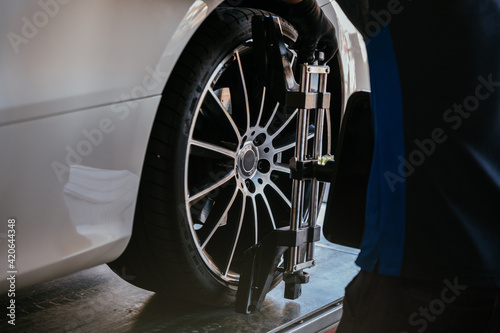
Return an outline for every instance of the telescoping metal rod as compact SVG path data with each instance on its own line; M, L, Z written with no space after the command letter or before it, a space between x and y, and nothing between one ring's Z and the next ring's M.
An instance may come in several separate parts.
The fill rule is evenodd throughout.
M316 118L315 137L312 156L312 159L316 160L322 155L323 147L324 122L326 110L323 108L319 108L316 113ZM319 183L317 179L312 179L312 189L310 205L309 223L309 227L315 227L319 210L319 205L322 204L318 202L319 194ZM327 81L326 77L328 73L328 68L326 71L318 74L318 93L326 93L327 85ZM314 242L308 242L307 247L306 262L314 259Z
M300 108L298 114L296 139L295 160L302 163L305 159L307 154L307 145L309 122L309 110L304 108ZM301 227L302 222L302 218L304 198L304 181L295 179L293 180L292 195L292 207L290 229L294 231ZM310 74L307 69L309 67L305 64L301 66L301 81L300 92L305 93L309 92L310 86ZM299 254L298 247L291 247L289 255L288 266L287 268L289 272L294 272L298 261L298 256Z

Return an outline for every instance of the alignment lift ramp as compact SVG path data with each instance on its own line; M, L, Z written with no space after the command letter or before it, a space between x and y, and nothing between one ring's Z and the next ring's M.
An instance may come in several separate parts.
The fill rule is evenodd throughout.
M333 156L322 156L325 117L330 105L330 95L326 90L329 66L317 64L300 64L300 81L296 82L292 65L293 54L284 43L279 17L255 17L252 22L254 51L259 78L269 91L281 104L293 110L298 109L295 156L290 160L291 177L293 181L292 192L292 206L289 227L276 229L257 244L246 251L244 264L236 297L236 312L247 314L259 311L266 295L270 290L273 278L282 273L285 284L284 298L297 299L301 294L301 285L309 282L310 275L303 270L315 266L314 253L314 243L320 239L320 226L315 225L319 207L319 182L327 182L332 179L333 165ZM317 332L329 327L333 327L340 319L342 311L342 299L339 299L287 325L281 332ZM314 137L312 145L308 143L311 133L310 119L314 124ZM323 59L321 53L317 53L320 64ZM308 214L303 214L308 208Z

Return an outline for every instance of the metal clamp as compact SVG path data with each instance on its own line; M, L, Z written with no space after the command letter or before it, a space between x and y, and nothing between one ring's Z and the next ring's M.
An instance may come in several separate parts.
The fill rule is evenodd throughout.
M326 90L329 67L325 65L309 64L300 65L300 84L296 83L292 65L293 53L286 47L281 30L279 17L254 17L252 22L255 65L258 72L258 79L282 105L289 109L298 109L295 154L290 164L292 183L291 213L289 227L276 229L257 244L253 246L245 252L245 258L236 297L236 311L247 314L259 310L265 297L277 275L282 274L285 285L285 298L296 299L301 295L301 285L310 281L310 275L303 270L317 265L314 259L314 243L320 239L320 227L315 224L319 209L319 181L328 181L332 168L333 158L322 156L323 146L323 131L326 113L330 104L330 95ZM311 118L314 122L315 134L311 152L309 150L309 127ZM309 199L305 200L306 180L311 188ZM309 216L304 220L304 207L309 202ZM283 257L284 261L283 268L276 268Z

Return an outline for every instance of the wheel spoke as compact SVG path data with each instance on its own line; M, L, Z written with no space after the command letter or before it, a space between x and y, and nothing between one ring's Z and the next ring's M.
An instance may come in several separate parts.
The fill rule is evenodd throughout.
M272 223L273 229L276 229L276 225L274 217L271 206L270 205L266 195L262 195L263 200L268 212L268 214L270 218Z
M275 153L277 154L293 148L296 146L296 143L294 142L288 144L275 149Z
M266 96L266 87L264 86L262 90L262 96L260 108L258 118L256 122L256 126L260 126L259 125L261 121L264 109Z
M220 146L205 142L193 139L190 141L191 145L199 147L208 150L224 155L228 156L232 158L236 158L236 152L230 150Z
M293 148L296 146L296 142L292 142L290 143L275 149L274 151L277 155L278 154L285 151ZM313 138L314 136L314 134L309 134L307 140L309 140Z
M244 194L243 194L241 211L241 215L238 224L237 230L229 257L227 261L226 267L224 271L224 276L227 276L228 273L233 260L234 255L239 239L242 225L244 220L246 209L246 198Z
M222 186L232 179L235 175L235 171L231 170L227 175L212 185L197 193L193 195L188 195L187 202L189 202L191 205L194 204L209 193Z
M274 163L272 168L274 172L275 171L276 171L288 174L290 174L290 169L288 165L275 164Z
M276 116L280 105L278 101L267 123L264 128L267 132L269 128L272 123L272 122Z
M213 99L214 99L224 114L227 118L236 135L238 139L238 143L241 143L241 135L239 130L234 120L220 100L212 88L209 88L208 90Z
M291 203L290 201L277 185L273 182L271 180L268 185L280 196L287 205L291 208Z
M258 223L257 208L257 204L254 196L251 197L254 217L254 231L255 233L254 244L257 244L258 242Z
M296 109L290 117L282 124L280 128L278 128L274 134L270 137L274 138L281 133L296 116L298 112L298 109Z
M248 95L245 79L242 65L239 51L237 50L236 49L235 54L238 65L242 86L243 91L242 91L244 99L245 104L246 116L246 129L248 130L250 127L250 111Z
M203 250L211 239L212 237L218 229L223 220L227 215L232 206L233 205L238 193L238 188L236 187L233 193L229 202L224 210L220 210L223 212L212 212L207 220L204 224L202 230L206 227L211 229L205 232L204 234L200 233L199 237L202 242L201 249Z

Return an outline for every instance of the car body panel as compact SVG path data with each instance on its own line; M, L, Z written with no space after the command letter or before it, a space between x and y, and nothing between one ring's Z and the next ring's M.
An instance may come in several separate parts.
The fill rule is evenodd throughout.
M16 122L90 107L161 94L169 74L182 50L193 33L219 1L147 0L143 1L123 0L66 0L64 5L60 4L61 0L48 0L37 2L11 0L0 3L0 30L3 36L0 58L2 62L0 73L0 124ZM41 3L59 3L59 9L50 16ZM40 17L46 17L48 21L40 21Z
M16 219L16 269L19 275L17 283L18 288L115 259L125 248L131 234L137 190L147 143L162 91L172 68L190 37L219 1L97 0L50 1L37 2L21 1L7 1L0 3L0 30L4 38L0 50L0 150L2 155L0 185L1 196L0 252L7 254L7 219ZM0 289L6 290L7 262L3 260L0 264Z
M7 254L7 219L16 219L16 254L17 288L27 286L115 259L123 252L131 236L135 206L146 146L164 86L183 49L200 24L221 1L151 0L44 0L37 2L11 0L0 3L0 30L2 36L0 52L0 151L2 158L0 165L0 253ZM335 3L322 0L323 8L336 27L339 40L344 82L343 106L354 92L369 89L365 51L360 37ZM0 290L7 290L7 261L0 261Z
M348 19L340 7L335 1L331 1L329 5L322 6L323 10L335 26L341 64L343 87L343 102L344 108L347 106L348 100L355 92L362 91L370 91L370 85L368 71L368 61L366 49L363 39L356 29Z
M44 268L53 272L55 276L72 271L70 266L62 266L60 270L49 270L50 265L82 253L81 263L85 262L85 253L115 242L119 243L113 251L108 250L93 258L106 261L111 260L122 252L131 233L135 202L148 136L149 131L161 96L156 96L134 101L136 108L127 114L115 113L109 105L29 121L25 121L0 127L0 141L2 146L15 147L7 150L7 154L0 165L2 197L1 207L2 217L1 234L6 235L7 219L12 218L16 219L16 270L25 277L20 279L18 286L29 285L38 282L43 275L30 273ZM7 271L3 261L0 282L2 288L7 281L3 278ZM0 250L7 254L7 242L3 237ZM126 103L116 105L124 107Z

